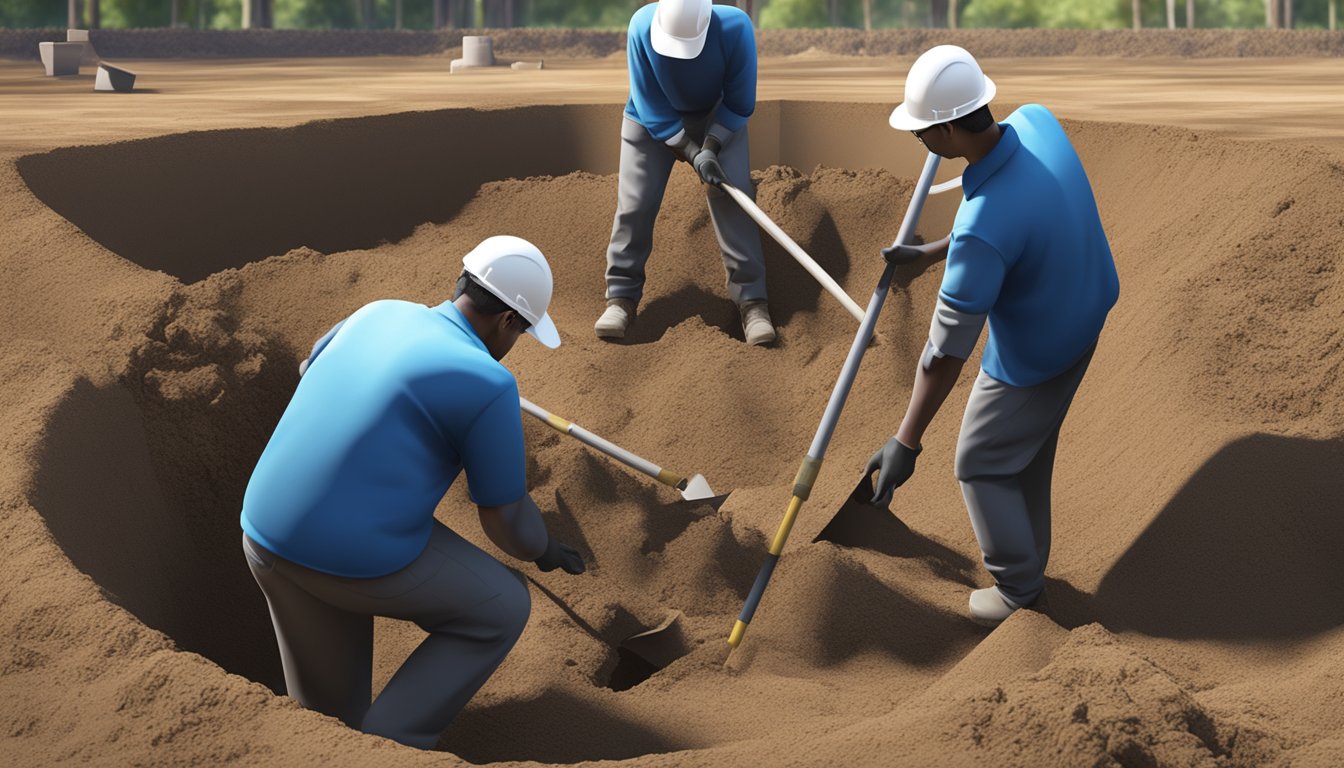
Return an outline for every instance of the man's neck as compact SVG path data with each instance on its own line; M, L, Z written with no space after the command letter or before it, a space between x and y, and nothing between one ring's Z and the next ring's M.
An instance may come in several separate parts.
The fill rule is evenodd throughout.
M992 152L1001 138L1002 130L998 124L994 123L987 129L979 134L972 134L972 146L965 156L968 166L982 160Z
M479 312L469 297L464 294L453 301L453 306L458 309L468 322L479 339L484 340L489 327L486 316Z

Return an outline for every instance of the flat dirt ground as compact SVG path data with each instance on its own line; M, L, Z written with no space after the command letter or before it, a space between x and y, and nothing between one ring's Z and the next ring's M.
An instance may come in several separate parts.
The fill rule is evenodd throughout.
M918 471L885 514L859 518L845 542L814 541L903 412L943 270L937 261L902 267L816 485L743 645L730 655L725 640L775 529L857 324L779 248L765 243L778 346L744 347L700 187L681 166L668 187L639 321L624 345L594 340L613 205L624 60L547 58L545 71L448 74L446 57L126 62L142 92L95 95L91 77L45 79L37 62L0 61L0 706L0 763L403 765L617 760L652 765L1337 765L1344 746L1344 274L1344 133L1341 59L984 59L1003 108L1039 101L1062 118L1090 174L1121 277L1121 294L1062 434L1054 479L1053 547L1045 601L988 632L965 618L967 591L989 584L952 469L957 432L972 376L965 375L926 437ZM287 699L266 608L238 549L237 513L249 473L298 380L296 366L316 337L363 303L389 297L436 304L448 296L464 253L485 235L527 236L549 255L558 282L552 310L565 344L552 353L524 340L507 360L527 398L675 471L702 472L728 499L720 509L691 503L529 420L529 482L553 532L582 549L591 567L582 577L535 573L532 619L516 649L429 753L354 732ZM916 143L885 126L910 60L806 55L763 60L751 147L760 205L862 303L883 269L877 250L893 239L922 161ZM679 613L688 653L634 686L619 641ZM375 691L423 636L415 626L378 623ZM459 482L437 516L492 553ZM930 200L919 233L945 235L958 201L953 192Z

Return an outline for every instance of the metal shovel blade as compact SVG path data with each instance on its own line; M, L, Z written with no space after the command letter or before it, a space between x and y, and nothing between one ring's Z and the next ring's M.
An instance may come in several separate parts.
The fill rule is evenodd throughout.
M657 627L632 636L621 642L617 649L618 661L606 686L616 691L627 690L641 683L676 660L690 653L691 647L682 629L682 612L674 611Z
M702 474L696 474L687 480L685 487L680 490L683 499L687 501L708 503L717 511L730 494L716 495Z
M908 557L923 554L925 548L920 545L910 528L885 506L876 505L871 501L874 491L870 476L863 476L834 516L812 541L827 541L845 547L866 549L895 557Z

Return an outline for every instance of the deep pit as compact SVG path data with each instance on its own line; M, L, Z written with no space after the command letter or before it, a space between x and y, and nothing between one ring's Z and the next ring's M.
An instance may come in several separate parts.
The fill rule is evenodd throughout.
M960 404L938 422L926 468L892 505L898 519L878 518L811 544L851 489L859 467L894 427L925 332L942 265L922 262L901 271L818 484L741 653L725 666L721 647L789 496L788 491L854 330L854 322L776 246L766 241L773 310L783 338L773 351L742 347L699 187L679 168L667 193L637 332L624 346L591 340L615 191L617 117L611 107L542 107L493 111L447 111L317 123L294 128L205 132L26 156L18 166L34 194L111 251L183 282L165 307L112 386L76 385L49 418L30 498L70 560L137 618L229 671L283 690L266 607L238 551L237 512L250 471L297 380L296 363L315 336L368 300L395 297L437 304L450 289L463 253L487 234L515 233L539 243L557 268L554 314L566 344L553 353L523 343L508 360L526 397L668 467L705 474L720 492L735 492L721 511L695 506L529 422L529 482L554 531L583 550L592 571L578 580L536 573L532 623L515 653L439 745L473 762L524 759L561 763L703 749L809 728L794 714L761 721L731 704L733 686L760 696L777 689L837 728L850 720L830 702L868 697L895 706L950 674L986 636L959 615L965 589L985 581L949 468ZM1093 621L1158 637L1230 640L1298 639L1344 626L1344 585L1325 567L1344 540L1338 516L1321 513L1344 501L1337 427L1344 401L1337 358L1287 369L1270 361L1319 359L1308 329L1344 327L1340 279L1332 267L1344 234L1330 198L1344 172L1309 154L1286 162L1266 149L1150 127L1067 123L1095 185L1125 287L1101 357L1068 427L1075 452L1061 462L1054 623L1071 628ZM862 303L882 269L876 252L894 236L920 159L914 142L887 129L883 105L763 103L751 126L760 205ZM1154 392L1174 404L1171 433L1147 436L1170 452L1184 445L1179 481L1116 449L1126 410L1153 408ZM1268 618L1248 624L1217 608L1191 612L1190 595L1165 586L1191 572L1226 605L1245 597L1227 553L1276 564L1249 593ZM684 612L690 653L660 671L633 669L618 649L622 638L657 625L673 610ZM414 644L413 634L380 623L375 674L380 685ZM478 544L485 543L460 486L441 505L438 516ZM1234 423L1260 434L1224 444L1192 442L1190 426ZM935 238L948 229L956 195L931 200L920 232ZM1146 742L1116 743L1115 760L1173 758ZM1165 721L1142 707L1131 713L1160 743ZM1230 723L1191 704L1191 722ZM1238 252L1246 242L1265 257L1248 263ZM1161 361L1180 355L1181 377ZM1093 636L1069 642L1111 648Z

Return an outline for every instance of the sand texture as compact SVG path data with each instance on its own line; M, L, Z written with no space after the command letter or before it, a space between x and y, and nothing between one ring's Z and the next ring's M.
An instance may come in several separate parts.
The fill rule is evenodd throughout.
M815 540L903 411L943 269L936 260L901 268L825 462L743 646L730 655L725 640L773 535L857 323L779 248L767 242L770 293L781 342L771 350L744 346L700 187L684 165L675 170L660 216L644 305L626 344L593 339L615 194L616 100L584 104L404 112L376 104L363 114L305 124L308 114L187 117L177 134L129 99L120 103L134 140L114 144L100 123L56 128L43 140L25 117L0 159L0 594L0 754L15 765L318 764L346 766L615 761L639 765L1336 766L1344 745L1344 442L1344 150L1309 134L1261 142L1185 127L1062 116L1094 184L1123 290L1064 429L1054 482L1054 540L1045 602L989 632L965 618L967 591L988 584L951 465L971 376L964 376L929 432L916 476L846 544ZM551 529L589 559L586 575L532 574L532 620L514 652L429 753L359 734L287 700L265 605L238 548L237 510L250 472L297 381L297 362L328 327L371 299L444 300L471 246L500 232L530 238L548 254L557 280L552 312L565 344L552 352L524 339L507 359L525 397L677 472L701 472L728 499L721 508L682 502L676 494L527 419L529 483ZM919 153L885 128L886 100L818 105L825 93L800 91L792 102L763 102L752 135L759 204L862 303L872 291L914 183ZM680 611L689 653L625 691L619 641ZM375 691L421 638L415 626L378 622ZM460 483L438 508L439 519L493 553ZM930 240L947 232L957 200L932 199L919 229Z

